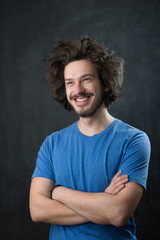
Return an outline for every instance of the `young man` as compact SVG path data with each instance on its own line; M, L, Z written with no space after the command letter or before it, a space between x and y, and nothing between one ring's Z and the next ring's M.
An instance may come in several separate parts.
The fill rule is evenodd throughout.
M71 239L77 240L80 239L100 240L119 239L136 239L135 232L135 226L133 214L141 198L146 186L150 153L150 144L148 138L145 133L124 123L110 115L108 111L109 106L121 95L121 91L123 75L123 59L112 53L108 53L108 51L89 37L83 37L79 40L61 41L57 41L54 47L49 66L47 80L53 87L54 96L66 109L75 111L79 115L79 120L63 130L54 133L47 137L42 146L39 152L32 180L30 192L30 210L33 221L51 223L50 240Z

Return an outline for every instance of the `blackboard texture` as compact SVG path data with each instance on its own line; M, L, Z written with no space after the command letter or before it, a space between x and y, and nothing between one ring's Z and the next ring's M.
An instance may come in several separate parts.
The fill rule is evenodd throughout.
M54 42L57 37L64 39L77 38L84 34L89 35L124 58L125 62L124 87L124 96L116 102L110 111L114 116L146 132L151 140L152 150L147 191L145 192L142 200L135 214L137 226L137 237L141 240L160 239L160 192L159 188L160 172L160 149L159 145L160 133L160 33L160 1L156 0L80 0L13 0L1 1L0 13L1 19L0 25L1 29L0 36L0 137L0 240L41 240L48 239L49 229L48 224L33 223L30 217L28 204L30 180L34 169L38 150L46 136L53 132L65 127L77 119L77 115L68 112L52 100L50 92L44 81L45 76L42 59L49 56Z

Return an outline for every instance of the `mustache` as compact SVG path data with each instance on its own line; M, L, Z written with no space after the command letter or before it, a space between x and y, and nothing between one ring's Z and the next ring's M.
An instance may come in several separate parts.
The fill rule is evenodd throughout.
M89 92L87 93L81 93L78 95L73 95L69 98L72 100L75 99L79 97L89 97L93 95L94 94Z

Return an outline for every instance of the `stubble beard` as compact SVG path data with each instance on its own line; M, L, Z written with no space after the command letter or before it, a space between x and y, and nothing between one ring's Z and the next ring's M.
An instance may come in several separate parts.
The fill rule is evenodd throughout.
M102 93L100 97L99 98L98 100L97 98L97 102L93 103L93 104L89 109L85 110L82 110L84 109L78 111L78 109L77 111L71 103L70 104L75 112L79 117L85 118L93 116L102 105L104 102L104 94ZM86 94L82 95L80 96L82 97L88 95Z

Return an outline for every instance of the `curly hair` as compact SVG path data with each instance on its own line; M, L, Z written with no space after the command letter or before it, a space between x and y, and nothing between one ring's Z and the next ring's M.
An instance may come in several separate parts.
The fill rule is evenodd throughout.
M68 103L65 91L64 73L64 69L66 65L73 61L86 59L92 62L96 66L100 80L103 86L108 88L108 91L104 95L104 103L107 108L112 105L113 102L122 95L123 70L124 62L122 58L118 56L113 52L109 52L108 49L104 48L103 46L96 42L88 36L83 36L82 38L75 40L57 40L53 47L52 54L50 58L46 60L49 64L47 66L47 72L46 81L52 88L53 97L60 103L68 110L72 110L72 106Z

